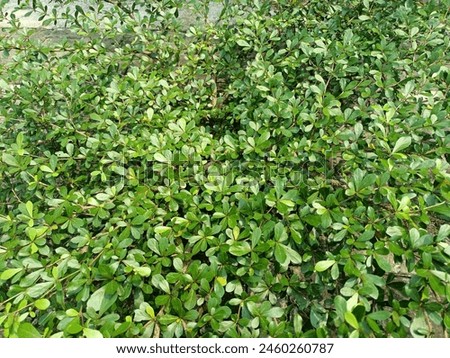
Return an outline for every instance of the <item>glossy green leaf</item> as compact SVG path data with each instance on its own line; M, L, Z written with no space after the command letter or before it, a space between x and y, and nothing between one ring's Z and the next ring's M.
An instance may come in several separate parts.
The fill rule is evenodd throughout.
M168 294L170 294L170 287L167 281L162 275L158 274L154 275L153 274L151 281L153 285L163 291Z
M359 324L355 316L351 312L347 311L344 315L345 320L349 325L355 329L359 329Z
M30 297L35 298L41 297L43 295L49 291L54 285L54 283L50 282L44 282L34 285L27 289L27 293Z
M388 319L391 315L391 313L387 311L379 311L375 312L372 312L366 316L372 319L378 321L380 321Z
M334 260L324 260L316 263L315 268L314 266L315 271L320 272L322 272L326 270L331 267L331 266L335 264L336 261Z
M4 280L4 281L8 280L14 276L18 273L24 270L21 268L16 268L14 269L8 269L2 272L0 276L0 280Z
M101 332L100 331L88 328L83 328L83 335L87 338L103 338L103 336Z
M37 309L42 310L46 310L50 305L50 301L47 299L37 299L34 304Z
M6 164L14 167L18 167L20 166L16 158L12 155L7 153L3 153L2 155L2 159Z
M147 277L150 276L151 272L151 271L150 267L137 267L134 269L137 274L143 277Z
M21 338L41 338L41 335L37 329L30 323L26 322L22 322L19 326L17 333L18 337Z
M410 136L405 136L400 138L396 141L396 142L394 147L392 151L392 153L396 153L402 151L411 145L412 139Z

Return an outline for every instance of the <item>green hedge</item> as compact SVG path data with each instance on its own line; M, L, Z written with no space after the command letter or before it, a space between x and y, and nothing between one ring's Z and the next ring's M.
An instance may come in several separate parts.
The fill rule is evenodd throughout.
M137 10L145 1L124 2L111 8L92 0L90 9L77 7L75 12L51 13L36 1L23 1L22 6L34 6L47 26L59 16L76 36L66 41L41 41L42 31L20 28L15 20L1 32L0 45L4 53L0 75L0 333L6 337L413 337L447 336L450 329L450 224L450 98L449 1L293 1L226 1L218 22L208 21L208 2L192 1L180 8L180 1L149 2L145 16ZM197 19L186 26L186 7L192 16Z

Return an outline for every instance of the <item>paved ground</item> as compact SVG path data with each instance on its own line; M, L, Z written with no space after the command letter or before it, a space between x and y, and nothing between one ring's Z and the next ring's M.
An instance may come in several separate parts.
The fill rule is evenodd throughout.
M41 13L37 12L29 14L29 10L19 10L13 13L19 20L22 26L32 28L42 27L42 22L38 20ZM223 7L222 3L212 2L210 4L208 17L210 21L216 21ZM55 8L60 13L65 10L68 6L59 5L54 5L55 1L47 0L40 0L44 6L48 6L49 11L51 11ZM3 13L7 13L9 18L13 10L18 7L17 0L9 0L3 8ZM79 6L85 10L89 11L88 1L74 1L69 7L70 11L75 11L75 7ZM192 21L193 16L192 12L187 9L180 11L180 17L187 22ZM0 27L9 27L8 20L0 21ZM48 28L63 27L62 23L59 24L47 26ZM105 9L111 8L110 4L105 3Z

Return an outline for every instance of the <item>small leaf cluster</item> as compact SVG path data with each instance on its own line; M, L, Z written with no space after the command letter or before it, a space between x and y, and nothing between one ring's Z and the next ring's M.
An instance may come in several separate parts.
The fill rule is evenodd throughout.
M346 1L258 0L224 1L221 15L213 21L208 17L209 1L154 1L108 2L91 0L62 12L52 11L38 1L23 1L21 5L41 14L44 25L64 22L70 37L59 41L39 41L39 31L22 28L13 15L0 40L4 58L0 73L0 335L6 337L416 337L446 336L450 330L450 162L450 26L448 1Z

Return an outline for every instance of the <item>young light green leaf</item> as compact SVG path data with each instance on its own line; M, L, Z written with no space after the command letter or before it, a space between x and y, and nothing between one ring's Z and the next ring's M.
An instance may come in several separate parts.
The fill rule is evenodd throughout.
M346 313L345 311L344 317L346 322L355 329L359 329L359 324L356 318L352 312L347 311Z
M163 234L167 232L171 231L171 228L166 226L158 226L154 228L154 231L159 234Z
M251 253L251 247L249 243L245 241L238 241L236 242L235 242L230 246L229 251L232 255L237 256L242 256L248 254L250 251Z
M437 235L436 239L438 242L442 241L450 236L450 225L446 224L445 224L441 226Z
M181 272L183 271L183 261L179 257L175 257L173 260L173 265L176 271Z
M275 225L274 230L274 237L277 242L284 242L288 237L284 225L280 222L279 222Z
M29 201L27 201L26 205L26 209L29 216L29 217L33 217L33 203Z
M79 316L79 312L76 310L72 308L69 309L65 311L65 312L68 317L75 317Z
M154 155L154 159L159 162L164 163L168 163L169 161L170 160L166 158L163 154L159 153L155 153Z
M165 278L160 274L157 274L152 277L151 281L154 286L160 289L165 292L165 293L170 294L170 288L169 284Z
M252 46L245 40L241 39L239 41L238 39L236 43L240 46L243 47L248 47Z
M392 154L399 152L405 149L411 145L412 138L409 136L405 136L398 139L392 151Z
M53 173L53 170L49 167L45 165L42 165L39 167L41 171L49 173Z
M0 89L1 89L5 90L9 88L9 86L5 80L1 78L0 79Z
M152 120L154 114L154 110L152 108L148 108L146 112L147 116L148 121L149 120Z
M39 331L30 323L26 322L22 322L19 326L17 333L18 338L41 338L41 335Z
M110 195L105 193L99 193L95 195L96 199L100 201L106 201L110 199Z
M83 328L83 335L87 338L103 338L103 334L100 331L88 328Z
M35 298L37 298L41 296L49 290L54 284L53 282L45 282L34 285L28 288L27 293L30 297Z
M326 270L332 266L337 261L333 260L324 260L316 263L315 267L315 271L320 272L322 272Z
M317 214L319 215L323 215L327 213L328 211L328 209L323 206L320 203L316 202L315 202L311 205L317 210Z
M10 154L6 153L3 153L2 156L2 161L7 164L14 167L18 167L20 166L15 157Z
M284 313L284 309L280 307L271 307L265 314L265 316L271 318L278 318L282 317Z
M92 309L96 311L96 312L100 311L105 295L106 290L104 286L94 292L90 297L87 302L87 307Z
M154 311L152 307L147 303L146 302L142 302L139 307L139 309L137 309L133 312L135 313L133 321L135 322L148 321L154 318Z
M23 270L23 268L16 268L12 269L8 269L2 272L0 276L0 280L4 280L5 281L10 279L11 278L15 275Z
M155 313L153 308L149 305L148 304L145 308L145 312L148 314L151 319L154 319L155 317Z
M150 267L138 267L134 268L134 270L137 274L143 277L147 277L150 276L151 272L151 271Z
M295 314L294 319L293 317L294 332L298 335L302 333L303 323L303 319L301 315L299 314Z
M289 246L282 244L277 244L283 247L287 256L287 257L291 263L295 264L299 264L302 262L302 258L300 254Z
M47 299L41 298L43 299L40 299L36 300L34 304L37 309L42 310L46 310L50 305L50 301Z

